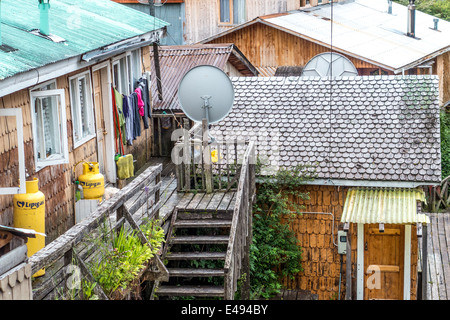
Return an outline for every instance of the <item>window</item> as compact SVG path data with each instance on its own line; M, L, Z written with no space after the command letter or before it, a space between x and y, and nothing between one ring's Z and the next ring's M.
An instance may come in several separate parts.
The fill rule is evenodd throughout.
M139 49L132 51L118 57L113 61L113 86L121 93L125 95L132 93L137 86L137 82L141 75L141 55Z
M68 163L67 130L65 108L65 94L63 89L56 89L56 83L52 82L35 89L30 92L31 100L34 147L34 152L36 167L37 171L48 165L52 165L64 163Z
M72 118L74 147L76 148L91 138L95 136L93 108L90 75L88 71L81 74L70 78L69 79L70 97Z
M229 24L239 24L245 22L245 18L246 16L245 12L246 4L245 0L219 0L219 7L220 23Z

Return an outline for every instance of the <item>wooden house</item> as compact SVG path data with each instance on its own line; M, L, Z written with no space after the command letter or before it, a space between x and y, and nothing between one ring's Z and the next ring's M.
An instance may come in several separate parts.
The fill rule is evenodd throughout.
M389 3L384 0L357 0L338 3L321 5L309 8L305 7L295 11L259 17L202 40L201 43L235 43L262 75L273 76L278 67L287 66L298 66L303 67L316 55L330 51L340 53L349 59L357 69L359 75L380 75L384 74L405 75L431 74L438 75L440 80L440 105L450 101L450 75L448 71L450 62L450 23L419 11L415 10L415 23L411 25L415 35L408 36L408 16L411 11L406 7L393 2L389 8Z
M309 7L321 3L321 1L315 0L310 1L288 0L213 0L208 2L200 0L163 0L161 1L155 1L155 16L171 24L168 28L168 36L160 42L164 45L173 45L192 44L206 38L263 15L286 12L286 11L299 9L301 4ZM137 0L111 0L146 13L149 13L149 6ZM326 4L329 0L323 0Z
M157 79L154 75L151 80L151 90L153 113L153 150L152 154L155 156L170 156L174 143L171 138L171 134L174 129L182 127L185 117L178 99L178 89L181 81L184 76L191 68L201 65L212 65L222 70L229 76L258 76L257 70L253 66L240 51L236 45L230 44L210 44L204 45L162 46L159 49L159 62L161 77L161 95L159 92ZM154 54L151 51L151 74L156 75Z
M321 299L418 299L417 290L422 282L418 281L418 271L421 266L418 262L420 232L429 220L420 210L424 195L422 187L439 184L441 175L439 108L438 99L439 81L437 75L415 76L366 76L334 78L282 77L231 78L235 89L235 101L230 114L223 120L212 126L211 134L221 141L249 138L257 143L257 156L272 169L309 165L316 175L315 179L300 187L301 191L309 193L309 200L290 199L305 206L291 226L303 248L302 270L293 280L285 279L285 286L289 289L301 290L316 295Z
M0 45L0 177L1 184L0 209L0 224L11 226L13 219L13 198L11 194L24 193L25 181L36 177L39 182L39 188L45 195L46 242L50 242L75 224L75 181L82 172L81 162L98 162L106 184L115 185L117 177L115 155L131 153L137 161L136 168L150 157L151 147L151 128L144 129L145 118L135 118L141 122L140 136L130 145L125 145L123 150L118 149L118 141L115 137L113 100L113 88L123 95L132 93L136 85L136 80L150 70L149 44L164 36L165 22L107 0L81 1L74 3L64 0L52 2L49 10L48 1L41 1L40 5L33 2L22 2L3 0L1 4Z

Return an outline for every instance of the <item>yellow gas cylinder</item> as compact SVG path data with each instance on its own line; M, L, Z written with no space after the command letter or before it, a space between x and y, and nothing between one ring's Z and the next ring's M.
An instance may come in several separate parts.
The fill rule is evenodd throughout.
M104 184L104 177L99 171L99 162L84 162L83 165L83 174L78 177L79 182L83 189L84 199L88 199L102 201L105 189Z
M38 179L36 178L30 181L26 181L26 194L15 194L13 198L14 205L13 214L13 221L14 227L19 228L31 229L39 233L45 234L45 195L38 189ZM45 236L37 234L35 238L29 238L26 244L29 257L41 249L45 247ZM41 269L32 276L37 277L45 274L45 270Z

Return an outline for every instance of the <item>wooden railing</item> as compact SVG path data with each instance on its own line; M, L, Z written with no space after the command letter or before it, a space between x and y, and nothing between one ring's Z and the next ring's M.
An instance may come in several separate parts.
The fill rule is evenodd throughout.
M243 283L241 295L241 299L249 299L250 277L250 267L249 254L252 235L252 206L256 189L255 184L255 146L254 142L250 142L243 157L233 214L230 236L224 267L225 275L225 300L232 300L238 288L238 281L242 279Z
M176 159L172 158L176 165L177 191L182 192L189 192L193 191L204 192L225 191L236 190L238 186L239 177L242 166L242 160L248 146L248 141L235 139L224 142L220 141L208 142L209 136L202 134L207 130L204 124L197 124L191 130L186 130L183 138L179 140L175 146L172 157L176 156Z
M126 224L129 230L136 230L142 242L146 241L145 237L139 227L145 218L158 219L161 205L160 194L162 164L148 168L122 189L113 195L110 199L103 201L89 217L77 224L45 247L30 257L29 261L31 265L33 274L42 268L46 268L46 275L35 280L33 286L33 300L51 299L61 295L61 291L66 291L67 279L71 274L67 271L67 267L72 265L75 259L75 264L79 269L83 278L93 281L91 274L84 263L91 258L95 252L95 244L91 243L88 247L77 247L89 236L95 235L97 229L107 221L110 228L107 232L116 231ZM161 278L167 278L167 270L156 255L152 264L161 269ZM108 299L101 288L97 284L93 291L102 299ZM125 203L140 192L144 192L145 196L139 197L130 203ZM154 269L150 271L154 277ZM148 202L151 197L152 203Z
M440 185L436 186L430 186L427 188L424 187L427 201L427 204L424 209L429 212L438 212L439 210L443 210L447 211L450 210L450 189L449 191L450 175L441 181Z

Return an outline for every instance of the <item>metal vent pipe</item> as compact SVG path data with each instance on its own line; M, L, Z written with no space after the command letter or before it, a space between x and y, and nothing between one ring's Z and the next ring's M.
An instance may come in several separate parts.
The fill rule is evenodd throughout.
M409 0L408 10L407 29L407 36L415 38L415 9L416 8L414 0Z
M38 5L40 12L40 32L42 35L49 36L50 32L49 27L49 11L50 7L49 0L39 0L39 7Z

